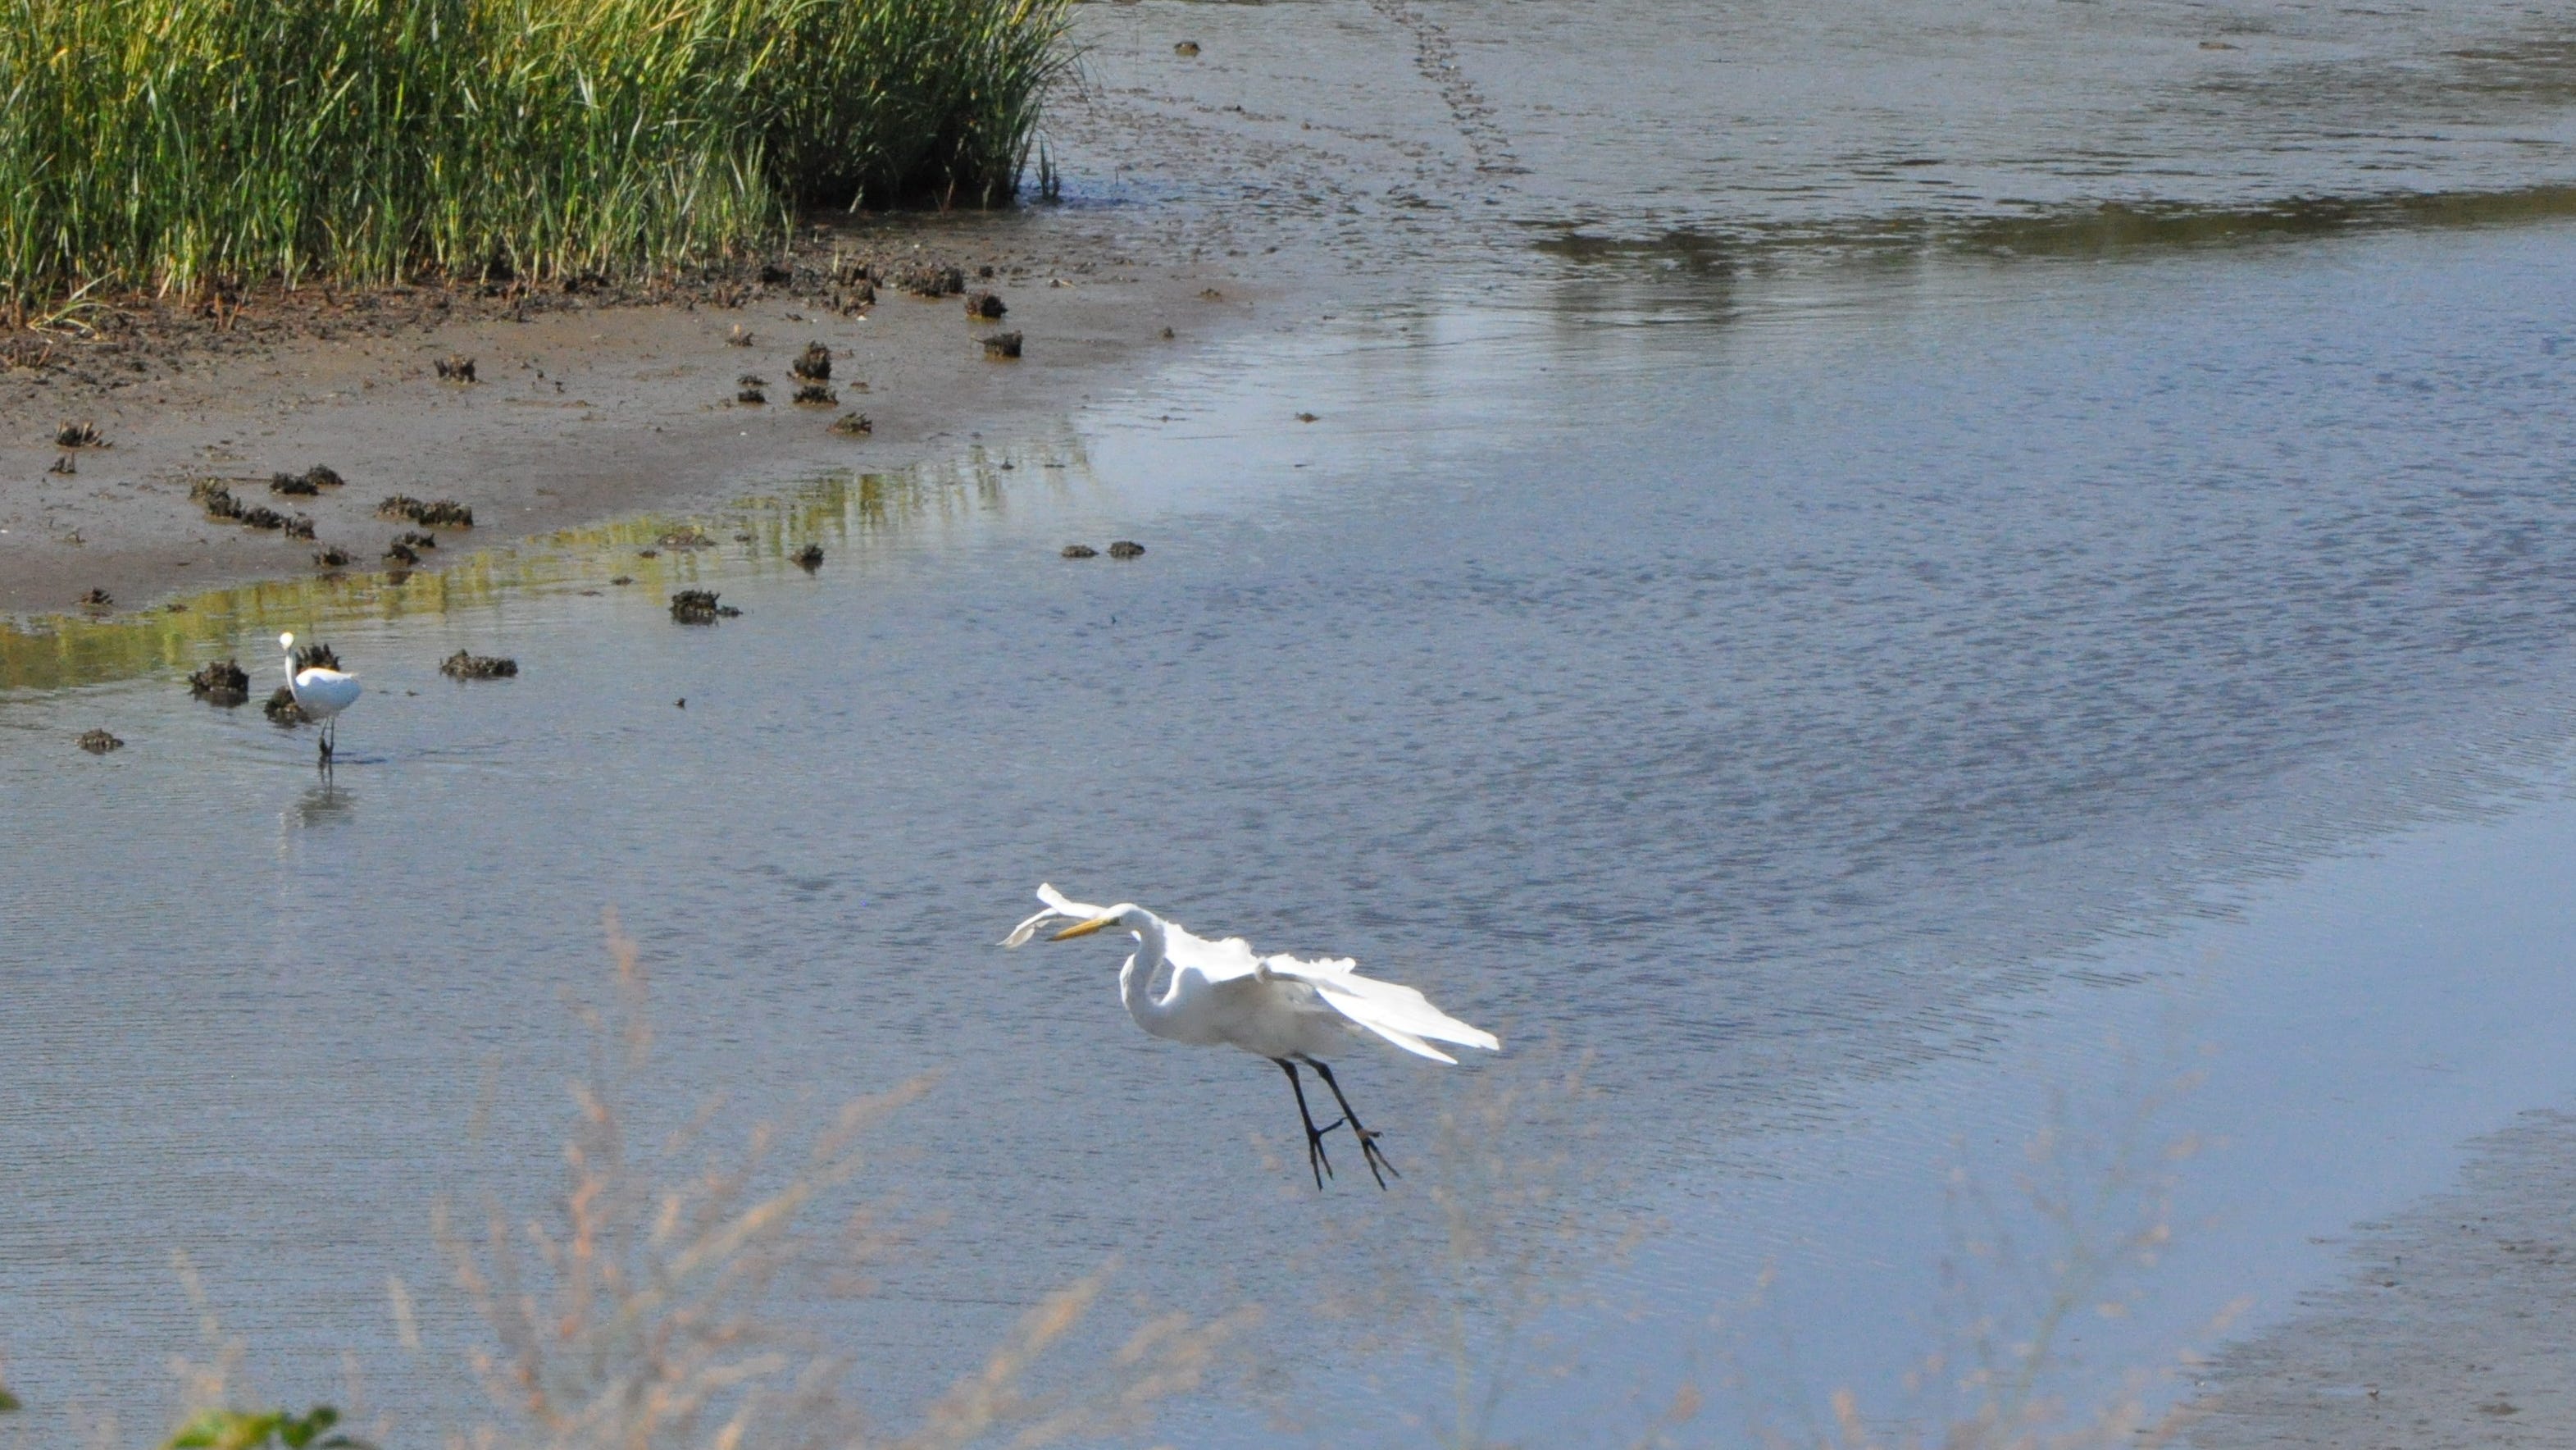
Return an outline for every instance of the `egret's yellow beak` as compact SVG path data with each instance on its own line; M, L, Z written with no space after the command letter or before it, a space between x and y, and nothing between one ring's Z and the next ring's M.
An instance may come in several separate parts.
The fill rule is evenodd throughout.
M1053 934L1049 940L1059 941L1091 935L1117 923L1118 918L1114 915L1106 915L1066 928Z

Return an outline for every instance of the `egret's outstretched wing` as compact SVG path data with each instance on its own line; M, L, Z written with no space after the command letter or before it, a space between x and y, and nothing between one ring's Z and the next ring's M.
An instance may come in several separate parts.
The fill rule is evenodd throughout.
M1409 1052L1447 1064L1456 1060L1432 1045L1434 1041L1498 1052L1500 1045L1497 1037L1438 1010L1419 989L1360 975L1352 958L1305 961L1281 953L1259 960L1261 975L1291 977L1307 982L1326 1003L1355 1024Z

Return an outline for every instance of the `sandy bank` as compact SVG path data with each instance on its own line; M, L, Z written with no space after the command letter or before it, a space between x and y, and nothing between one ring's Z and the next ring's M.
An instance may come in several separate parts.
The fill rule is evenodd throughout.
M556 294L532 308L486 306L446 322L320 314L287 335L229 348L179 346L165 357L127 348L59 346L55 365L0 375L0 612L71 613L95 589L126 610L205 586L323 571L316 554L334 547L367 570L410 525L377 514L392 494L467 504L475 527L441 533L446 547L423 557L425 568L478 546L608 517L703 507L765 483L833 468L897 468L982 433L1002 434L1139 378L1172 352L1241 324L1251 310L1238 288L1210 297L1204 277L1116 266L1105 257L996 247L952 223L931 223L935 236L907 244L882 232L849 245L887 259L919 252L962 267L969 291L994 291L1009 309L998 323L970 319L959 295L924 300L886 285L864 313L836 312L827 267L800 266L792 283L745 289L737 306L697 300L645 306ZM199 478L224 478L241 501L312 519L311 540L211 518L188 496ZM834 404L799 406L790 364L814 341L831 350ZM273 494L267 479L323 465L347 481L312 497ZM107 447L57 448L58 428L92 422ZM990 358L983 339L1006 331L1026 339L1017 361ZM441 380L437 360L472 358L477 383ZM855 437L831 425L856 412L873 430ZM747 385L766 395L765 405L738 401Z

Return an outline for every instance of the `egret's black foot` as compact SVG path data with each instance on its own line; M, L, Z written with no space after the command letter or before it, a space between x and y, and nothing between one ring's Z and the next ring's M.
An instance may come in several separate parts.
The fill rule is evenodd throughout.
M1315 1184L1319 1191L1323 1188L1325 1178L1335 1176L1323 1145L1323 1135L1340 1125L1338 1121L1321 1129L1309 1129L1307 1135L1310 1169L1314 1175Z
M1387 1188L1386 1177L1402 1177L1391 1162L1377 1145L1378 1139L1383 1135L1375 1131L1360 1129L1355 1126L1354 1133L1360 1140L1363 1148L1364 1158L1382 1191Z

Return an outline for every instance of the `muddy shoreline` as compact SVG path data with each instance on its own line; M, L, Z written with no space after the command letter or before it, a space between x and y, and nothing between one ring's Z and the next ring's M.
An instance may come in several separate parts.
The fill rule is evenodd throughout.
M418 289L257 299L229 331L191 317L150 318L97 339L20 337L0 389L0 614L108 616L211 587L339 572L440 568L489 545L628 516L702 510L773 482L835 469L898 469L986 435L1005 436L1143 378L1163 362L1252 322L1261 299L1233 278L1199 266L1133 266L1113 241L1058 236L1035 248L1009 235L1023 219L1003 214L809 230L792 268L648 296L555 289L445 294ZM416 566L387 550L417 525L379 512L396 495L465 505L473 526L441 529ZM261 528L209 515L190 490L220 480L240 502L313 527ZM829 401L799 402L798 359L818 342L830 354ZM915 296L898 279L922 263L956 270L957 291ZM344 481L314 493L273 493L269 480L321 468ZM984 339L1013 331L1025 340L1018 358L995 358ZM58 447L63 428L94 427L98 446ZM998 295L1002 318L971 316L968 298ZM441 376L441 362L471 360L474 382ZM876 299L857 307L862 263Z

